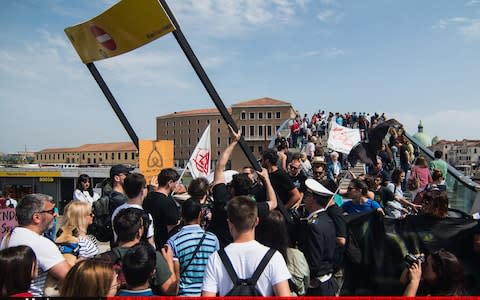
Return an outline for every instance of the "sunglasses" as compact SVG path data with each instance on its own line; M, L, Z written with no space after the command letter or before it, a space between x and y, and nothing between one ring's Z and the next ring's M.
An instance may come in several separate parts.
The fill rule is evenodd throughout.
M47 213L51 215L53 215L57 212L55 212L55 207L51 208L53 209L40 211L37 213Z

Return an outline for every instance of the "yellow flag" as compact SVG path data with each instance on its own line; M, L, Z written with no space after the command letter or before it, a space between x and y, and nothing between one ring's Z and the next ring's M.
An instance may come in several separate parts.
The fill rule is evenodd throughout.
M139 140L139 167L140 171L145 177L147 181L147 184L151 184L152 180L156 182L157 175L159 174L161 170L165 168L169 168L173 167L173 148L174 148L172 140L161 140L157 141L145 140Z
M174 26L158 0L122 0L98 16L88 21L71 27L65 28L65 32L82 60L85 64L95 61L119 55L137 48L175 30Z

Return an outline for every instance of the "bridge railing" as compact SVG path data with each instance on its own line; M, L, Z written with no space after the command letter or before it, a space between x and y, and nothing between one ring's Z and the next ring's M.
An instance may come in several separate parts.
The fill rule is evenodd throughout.
M449 164L447 162L448 173L446 177L446 183L450 206L452 208L460 210L471 214L480 211L480 185L476 183ZM419 149L419 153L424 156L427 160L429 162L434 159L434 155L432 151L419 142L416 138L406 133L405 135L413 145Z

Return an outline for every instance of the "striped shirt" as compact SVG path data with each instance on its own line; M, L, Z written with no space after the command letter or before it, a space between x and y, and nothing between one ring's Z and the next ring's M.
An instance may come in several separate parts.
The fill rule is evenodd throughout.
M174 257L179 260L181 273L180 277L179 292L179 296L199 296L201 293L204 273L209 256L219 249L219 242L216 236L210 232L206 232L206 235L193 259L190 263L193 254L202 237L205 232L198 224L184 226L179 232L174 235L167 241L168 245L172 248Z
M79 257L89 258L93 257L99 253L99 250L97 246L93 240L91 240L89 236L80 236L79 239L79 244L80 248L79 253Z

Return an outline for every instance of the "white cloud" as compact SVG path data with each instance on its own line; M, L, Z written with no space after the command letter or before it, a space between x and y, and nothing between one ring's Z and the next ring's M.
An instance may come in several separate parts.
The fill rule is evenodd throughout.
M243 34L260 26L270 26L294 22L298 14L306 12L310 0L202 0L183 0L174 2L171 6L173 12L177 15L182 24L201 29L199 33L222 37Z
M314 50L303 53L301 55L305 57L317 56L321 56L328 59L330 58L334 58L340 56L345 55L345 51L341 49L334 47L330 48L328 48L321 50Z
M335 11L330 9L326 9L326 10L321 11L317 14L317 18L321 21L325 23L337 23L344 17L344 13Z
M320 0L320 3L326 6L334 6L338 4L338 1L336 0Z
M467 39L472 40L476 39L480 39L480 19L471 19L463 17L456 17L448 19L442 19L433 27L438 29L446 30L451 28L457 31Z
M464 26L460 26L459 31L468 39L480 39L480 20L478 19L476 20L472 20L470 23L470 24Z
M471 0L469 1L464 5L469 6L473 6L479 4L480 4L480 0Z

